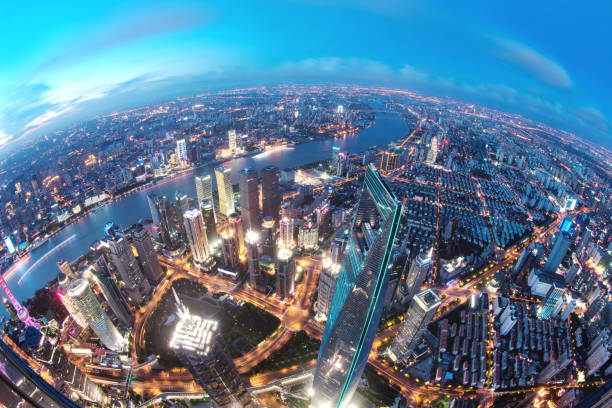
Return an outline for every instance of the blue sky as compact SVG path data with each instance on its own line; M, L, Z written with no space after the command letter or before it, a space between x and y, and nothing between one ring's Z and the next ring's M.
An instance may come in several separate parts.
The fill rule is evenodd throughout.
M1 2L0 11L0 149L6 149L27 137L33 137L79 120L102 113L219 88L293 82L305 83L326 81L380 85L417 90L426 94L452 97L516 113L566 130L605 146L612 147L612 80L610 75L612 62L612 4L601 1L578 2L572 1L538 2L517 0L512 2L412 0L341 0L247 1L209 2L103 1Z

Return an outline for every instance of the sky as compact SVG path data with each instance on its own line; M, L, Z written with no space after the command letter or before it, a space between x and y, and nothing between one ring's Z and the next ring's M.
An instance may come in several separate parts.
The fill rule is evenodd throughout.
M612 3L601 1L509 1L372 0L202 1L35 1L27 2L0 1L0 152L66 125L104 113L216 89L284 83L350 83L408 89L435 96L446 96L514 113L566 130L606 147L612 149L612 44Z

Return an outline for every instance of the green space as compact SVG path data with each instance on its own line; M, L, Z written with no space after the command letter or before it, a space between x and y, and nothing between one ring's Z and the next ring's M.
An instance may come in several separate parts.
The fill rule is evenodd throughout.
M255 346L273 333L280 326L280 320L272 314L249 303L245 303L240 306L233 306L225 302L222 307L221 322L221 327L232 358L240 357L242 354L231 345L236 338L241 337L250 343Z
M320 345L320 341L309 337L305 331L300 331L293 334L289 340L280 349L275 351L266 359L253 368L251 372L252 375L268 371L274 371L293 366L305 363L317 357Z
M368 365L364 371L363 377L367 380L368 385L367 389L359 387L358 392L365 398L372 402L377 406L392 406L396 397L399 396L399 391L392 387L387 379L377 373L375 369Z

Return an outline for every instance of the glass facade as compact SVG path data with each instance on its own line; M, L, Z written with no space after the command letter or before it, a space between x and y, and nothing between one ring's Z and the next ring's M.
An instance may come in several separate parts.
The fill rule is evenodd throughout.
M382 313L389 277L388 264L401 217L402 205L380 177L374 167L370 165L366 171L364 183L348 240L321 345L314 376L314 393L312 401L314 407L344 407L349 403L365 367Z

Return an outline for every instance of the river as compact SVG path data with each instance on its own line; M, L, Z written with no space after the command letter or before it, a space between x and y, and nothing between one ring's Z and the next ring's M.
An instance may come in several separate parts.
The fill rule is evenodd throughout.
M15 297L21 301L28 299L37 290L56 277L58 273L57 262L62 259L73 261L86 252L92 242L103 237L103 228L108 221L112 221L124 228L150 216L150 212L146 197L148 193L153 192L159 195L173 195L178 189L192 197L196 196L194 180L194 176L208 172L212 174L212 166L203 166L190 173L141 191L131 193L119 199L101 206L61 230L40 247L31 253L29 258L18 263L5 278ZM350 153L362 152L375 145L382 145L407 135L407 125L399 114L384 112L378 114L373 125L356 134L342 136L338 138L301 144L289 149L263 153L253 156L230 160L234 182L237 182L238 171L247 166L252 167L259 171L267 165L274 165L281 169L295 167L331 158L332 146L339 146ZM5 308L0 308L0 316L6 316Z

